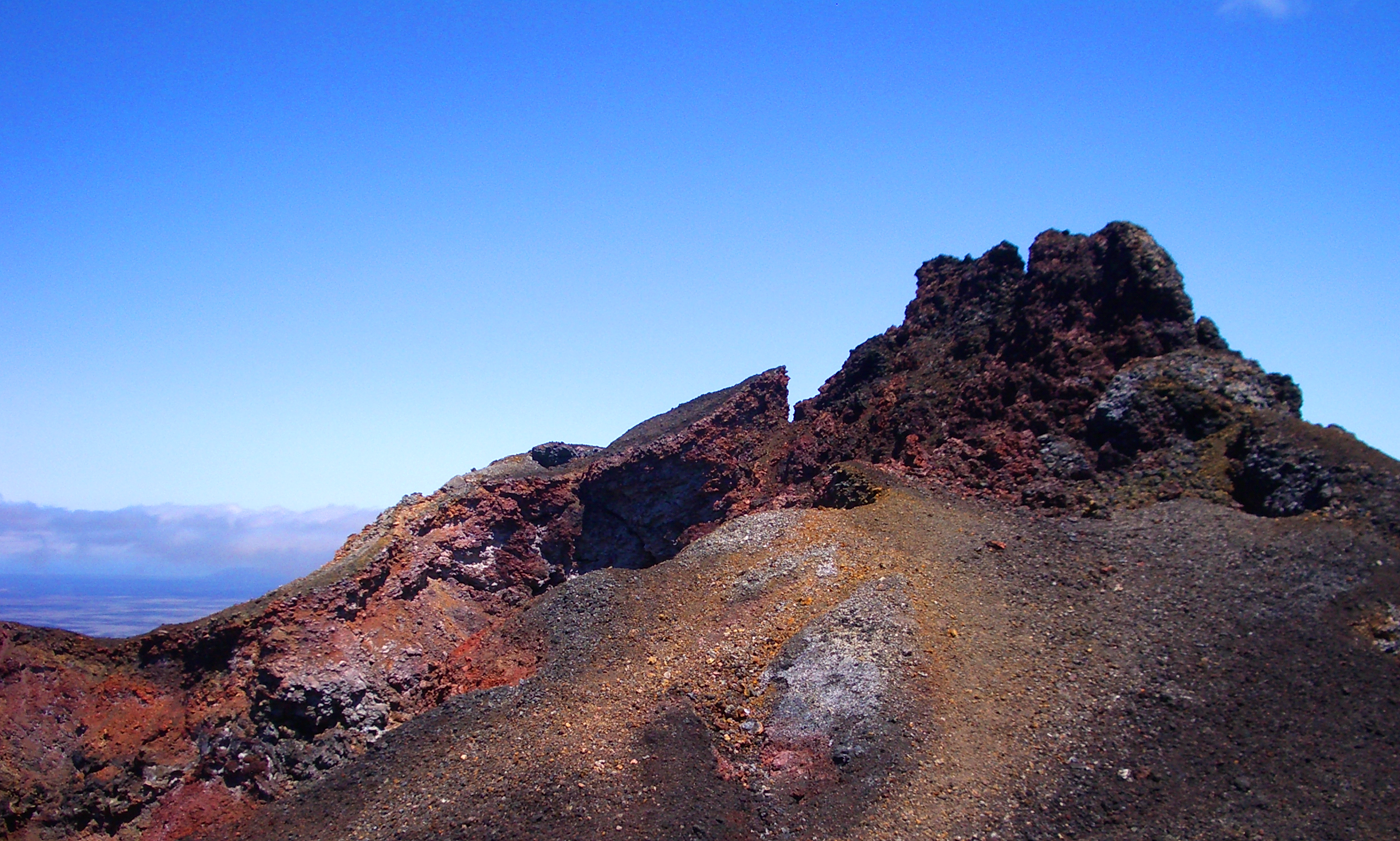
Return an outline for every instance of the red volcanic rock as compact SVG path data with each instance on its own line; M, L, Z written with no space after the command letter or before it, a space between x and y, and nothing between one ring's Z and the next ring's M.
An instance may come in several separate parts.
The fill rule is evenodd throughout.
M728 516L747 511L772 488L760 466L769 441L786 426L786 375L780 368L694 401L638 426L607 448L552 444L455 478L432 496L410 495L348 541L329 564L304 579L203 621L113 643L0 623L0 707L10 724L0 728L0 790L5 826L113 833L128 825L171 839L252 808L359 755L385 732L458 693L517 683L534 672L545 653L545 642L509 621L533 597L583 568L644 566L665 559Z
M1174 262L1140 227L1116 222L1090 237L1049 230L1031 246L1028 266L1006 242L976 259L940 257L923 265L903 323L857 347L840 371L787 419L787 374L776 368L642 423L605 448L550 442L404 499L351 539L324 568L267 596L200 621L114 642L0 622L0 820L5 837L324 838L1040 837L1139 834L1319 836L1341 815L1349 837L1390 837L1396 806L1383 785L1394 768L1393 746L1375 737L1394 698L1400 467L1339 430L1303 424L1298 386L1231 351L1209 319L1195 319ZM1051 519L1025 507L1087 515Z
M749 512L774 495L776 489L770 472L780 436L786 431L788 410L787 375L783 369L773 369L725 390L701 396L664 415L631 429L609 447L607 454L590 467L578 490L585 510L575 563L581 570L609 566L641 568L672 557L682 547L730 517Z
M1120 221L1089 237L1050 230L1036 238L1026 266L1014 246L1004 242L979 258L938 257L919 268L916 298L907 307L904 323L862 344L816 396L795 406L795 442L787 468L792 479L813 475L822 465L849 458L884 463L911 475L949 481L974 492L1054 507L1101 488L1092 481L1097 470L1129 467L1140 454L1215 435L1255 411L1297 413L1302 397L1288 377L1264 374L1257 364L1230 351L1209 319L1196 320L1174 261L1142 228Z

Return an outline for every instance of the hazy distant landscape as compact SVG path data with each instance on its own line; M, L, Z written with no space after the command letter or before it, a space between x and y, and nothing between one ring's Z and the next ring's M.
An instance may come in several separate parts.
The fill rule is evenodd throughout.
M279 508L245 509L234 506L135 506L113 511L86 511L0 501L0 619L112 638L146 632L162 624L190 621L262 594L312 570L329 560L345 539L375 517L376 511L341 506L298 512Z
M60 628L98 637L125 637L143 633L161 625L192 621L267 592L286 581L266 575L232 574L193 579L121 578L98 578L79 576L9 575L0 580L0 619L43 627Z

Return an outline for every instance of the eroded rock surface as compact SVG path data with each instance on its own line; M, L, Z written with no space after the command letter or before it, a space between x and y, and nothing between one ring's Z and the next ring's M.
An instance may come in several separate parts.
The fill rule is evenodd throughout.
M791 468L794 476L815 476L822 465L848 458L894 466L910 475L954 483L973 492L1047 508L1080 510L1110 499L1142 495L1142 481L1149 476L1182 492L1225 497L1231 492L1220 461L1232 435L1255 414L1299 414L1301 391L1285 375L1269 374L1230 349L1212 321L1196 318L1173 260L1142 228L1115 222L1091 237L1050 230L1037 237L1026 265L1013 245L1003 243L977 259L940 257L919 268L917 296L908 306L903 324L862 344L815 398L799 403Z
M727 518L749 512L776 493L768 475L777 439L786 431L788 410L787 375L779 369L753 377L730 389L700 397L677 408L672 414L648 421L624 434L589 470L578 489L584 512L575 561L583 569L611 566L641 568L672 557L682 547Z
M144 831L159 838L239 815L358 756L385 733L458 693L516 683L537 670L548 640L506 627L510 618L538 595L584 567L644 566L670 556L732 509L754 500L763 477L752 465L758 447L786 418L786 374L777 369L654 419L608 449L552 443L453 479L432 496L410 495L349 540L326 567L263 598L191 625L165 628L132 640L109 643L0 623L0 703L10 714L11 727L0 729L0 773L8 831L77 832ZM622 524L618 529L599 528L599 519Z
M839 781L838 767L857 777L876 776L866 784L878 786L880 771L889 772L889 758L875 755L891 752L889 714L906 706L895 704L900 666L916 653L917 639L909 614L905 580L901 578L880 578L861 587L855 594L795 634L761 678L759 692L773 686L765 759L770 775L787 794L805 794Z

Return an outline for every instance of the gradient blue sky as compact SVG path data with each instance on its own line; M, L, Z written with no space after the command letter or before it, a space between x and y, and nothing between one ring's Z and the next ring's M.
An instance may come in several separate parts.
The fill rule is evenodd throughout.
M1214 317L1233 346L1300 381L1308 420L1338 424L1400 456L1400 339L1393 325L1400 303L1400 5L1390 0L981 3L0 3L0 492L6 500L95 509L154 503L378 507L546 439L604 443L647 416L776 364L789 365L795 399L811 395L857 343L900 319L919 263L940 253L980 253L1005 238L1024 248L1045 227L1090 232L1117 218L1143 223L1178 260L1199 313Z

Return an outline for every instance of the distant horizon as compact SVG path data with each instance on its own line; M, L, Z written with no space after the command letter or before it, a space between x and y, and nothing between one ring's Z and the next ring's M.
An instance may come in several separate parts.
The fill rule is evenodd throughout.
M0 621L17 622L37 627L55 628L97 637L128 637L148 632L161 625L195 621L239 603L252 600L298 578L233 571L202 576L172 577L103 574L99 572L62 574L0 572Z
M83 576L119 579L205 579L236 574L284 581L300 576L327 562L346 539L374 520L380 511L344 506L330 506L298 512L282 508L251 509L234 506L131 506L109 511L74 509L0 500L0 576Z
M0 620L64 629L96 636L128 636L148 631L161 624L190 621L263 594L303 576L331 561L346 540L378 516L379 511L334 505L297 513L284 508L249 509L236 506L131 506L111 511L77 510L0 499Z

